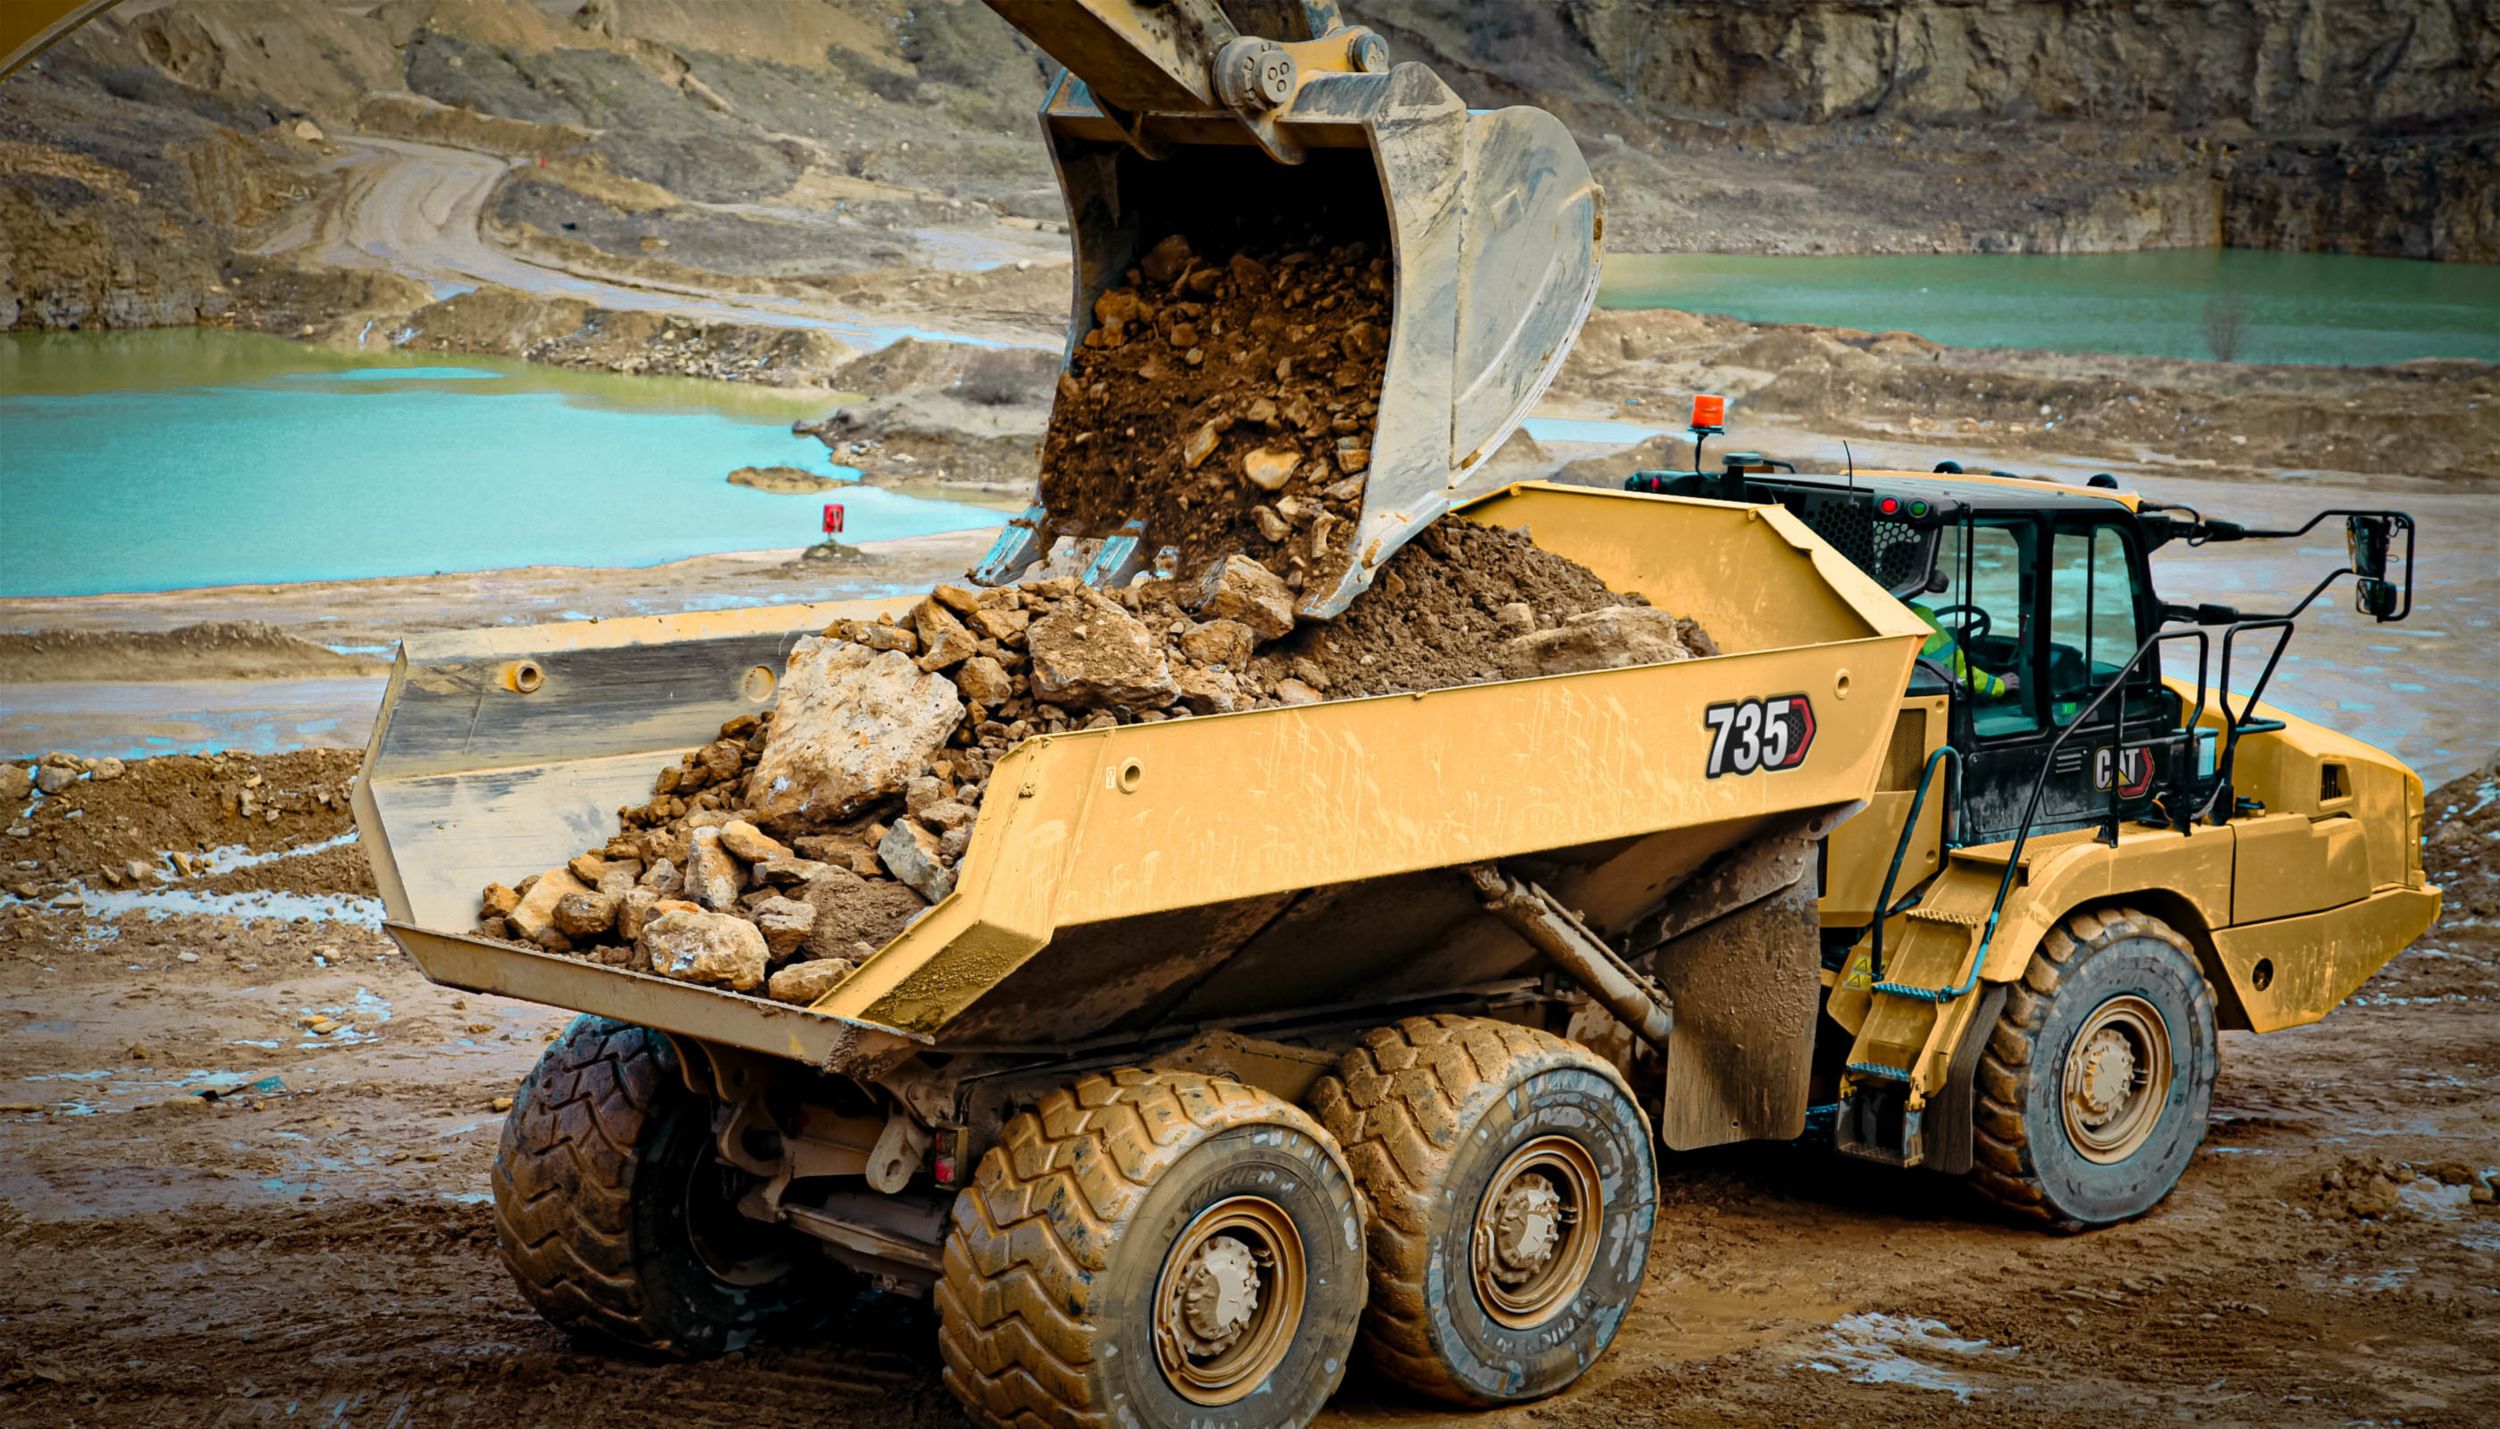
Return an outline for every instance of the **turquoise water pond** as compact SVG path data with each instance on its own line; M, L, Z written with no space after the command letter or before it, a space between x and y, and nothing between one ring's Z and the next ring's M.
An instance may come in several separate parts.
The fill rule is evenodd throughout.
M365 357L213 329L152 332L0 337L0 527L6 530L0 596L58 595L480 570L532 564L645 565L706 553L805 545L817 540L825 501L845 504L847 540L856 542L996 524L998 512L854 485L820 495L773 495L725 483L737 466L787 464L844 477L820 442L792 437L787 423L826 402L722 384L573 373L515 363Z
M1836 257L1713 255L1621 255L1606 260L1599 302L1617 308L1671 307L1765 321L1910 331L1948 345L2199 358L2211 357L2205 319L2208 302L2236 293L2245 313L2240 362L2362 365L2440 356L2500 362L2500 266L2241 250L2180 250L2079 256L1947 255Z

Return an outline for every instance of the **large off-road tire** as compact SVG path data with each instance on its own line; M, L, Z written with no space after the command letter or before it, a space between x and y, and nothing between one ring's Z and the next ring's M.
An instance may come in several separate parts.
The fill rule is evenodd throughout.
M2215 996L2187 939L2159 919L2131 908L2075 913L2047 935L2021 980L2013 984L1977 1067L1973 1184L2011 1212L2065 1232L2126 1221L2151 1209L2173 1189L2205 1135L2218 1067Z
M1362 1339L1375 1365L1396 1380L1437 1398L1472 1406L1510 1403L1549 1395L1571 1383L1604 1352L1641 1287L1657 1206L1656 1173L1650 1125L1616 1068L1584 1046L1530 1028L1487 1019L1446 1015L1410 1018L1368 1034L1314 1089L1309 1104L1344 1148L1373 1211L1369 1235L1370 1302Z
M1307 1115L1267 1092L1192 1073L1125 1070L1086 1077L1009 1121L955 1205L937 1293L945 1381L977 1420L996 1426L1111 1425L1279 1426L1307 1424L1342 1381L1365 1297L1361 1203L1340 1151Z
M840 1276L790 1233L743 1218L734 1209L736 1174L713 1156L709 1102L686 1090L669 1040L643 1027L583 1016L551 1045L515 1095L492 1171L493 1211L501 1254L527 1299L550 1323L597 1346L682 1358L707 1357L742 1347L774 1322L813 1306Z

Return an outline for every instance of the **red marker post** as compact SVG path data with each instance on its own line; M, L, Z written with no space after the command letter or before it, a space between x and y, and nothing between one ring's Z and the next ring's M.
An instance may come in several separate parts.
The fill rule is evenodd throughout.
M827 535L838 535L844 531L845 512L843 504L827 503L822 507L822 532Z

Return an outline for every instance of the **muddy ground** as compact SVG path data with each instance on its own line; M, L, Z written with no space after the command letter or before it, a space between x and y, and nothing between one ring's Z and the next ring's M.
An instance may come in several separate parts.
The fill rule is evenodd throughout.
M529 1313L496 1261L484 1198L499 1105L565 1018L550 1010L432 988L367 924L378 910L321 852L253 865L255 890L167 914L113 913L100 875L113 851L55 855L49 873L91 886L85 908L12 900L0 907L0 1315L0 1417L33 1424L254 1423L309 1416L381 1424L568 1419L637 1424L735 1410L748 1423L954 1424L925 1311L893 1300L863 1302L812 1338L696 1366L623 1363L579 1351ZM1572 1392L1480 1423L1918 1423L1980 1415L2000 1424L2490 1422L2500 1413L2500 1209L2474 1201L2470 1181L2500 1165L2500 939L2488 868L2500 786L2482 773L2432 795L2431 867L2461 895L2449 919L2322 1025L2263 1037L2226 1033L2213 1133L2172 1199L2139 1223L2066 1239L1998 1223L1954 1182L1770 1146L1670 1158L1648 1289L1609 1356ZM249 764L275 795L331 788L344 755L238 762L225 781L173 777L130 786L212 799ZM1445 1416L1358 1373L1324 1423L1421 1425ZM188 837L243 844L258 828L215 806L165 816ZM286 847L329 851L346 819L314 800ZM34 822L99 815L122 795L80 785ZM288 896L332 898L325 916L298 915Z

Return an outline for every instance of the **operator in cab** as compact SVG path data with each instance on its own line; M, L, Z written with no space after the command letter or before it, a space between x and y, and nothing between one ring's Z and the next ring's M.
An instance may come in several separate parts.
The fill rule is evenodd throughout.
M1908 607L1929 629L1930 633L1920 648L1919 655L1949 671L1954 678L1966 684L1977 698L1986 701L2004 700L2020 690L2019 676L2010 673L2002 675L1980 668L1967 657L1959 640L1942 625L1934 611L1921 601L1906 601Z

